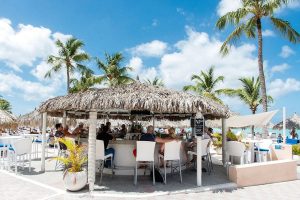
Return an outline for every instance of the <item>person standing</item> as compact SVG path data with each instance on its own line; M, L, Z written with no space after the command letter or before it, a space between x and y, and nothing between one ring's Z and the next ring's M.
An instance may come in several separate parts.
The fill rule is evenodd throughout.
M107 148L109 143L110 142L108 141L113 139L113 137L109 132L109 128L106 124L106 126L104 126L102 131L101 133L97 135L97 140L103 140L104 144L104 147L105 155L112 154L113 156L112 160L113 158L114 160L115 150L112 148ZM110 161L108 161L104 164L107 166L110 166Z

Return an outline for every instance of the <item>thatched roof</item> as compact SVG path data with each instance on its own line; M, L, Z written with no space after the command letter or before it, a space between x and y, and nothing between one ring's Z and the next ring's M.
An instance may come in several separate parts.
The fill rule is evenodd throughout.
M0 128L14 128L12 129L16 128L17 124L16 117L12 114L6 111L2 110L0 110Z
M6 111L2 110L0 110L0 124L4 124L15 123L16 119L16 117L10 113Z
M41 115L37 110L33 110L35 111L30 112L19 117L18 118L17 120L19 125L23 126L34 127L40 127L42 122ZM55 117L47 116L47 125L51 127L52 125L53 127L56 123L60 123L62 122L62 118L58 117ZM68 119L67 122L67 124L74 126L77 124L75 119Z
M295 113L294 112L293 116L289 117L291 118L286 119L286 128L288 129L292 129L294 126L296 129L300 129L300 116ZM273 129L282 129L283 127L283 122L284 121L280 122L273 127Z
M120 116L130 115L130 111L147 111L151 112L151 115L172 115L189 116L192 114L201 113L208 118L215 118L228 117L228 108L209 99L198 95L194 95L184 92L167 89L163 87L149 85L136 82L131 84L108 88L96 89L91 89L81 92L57 97L50 99L40 105L38 112L46 112L51 116L62 116L63 111L67 111L68 115L73 114L73 117L79 118L79 112L83 115L89 111L97 111L99 115L109 114L111 117L114 113Z

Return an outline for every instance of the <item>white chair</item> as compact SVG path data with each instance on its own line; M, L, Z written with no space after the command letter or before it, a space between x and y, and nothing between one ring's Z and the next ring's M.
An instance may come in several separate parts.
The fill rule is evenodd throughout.
M173 142L168 142L164 144L165 146L164 150L164 154L165 155L159 154L159 167L160 165L160 159L163 159L164 161L164 184L166 184L166 165L167 161L171 161L171 163L174 161L177 161L179 166L180 183L181 182L182 184L182 179L181 164L181 160L180 156L181 152L181 141L171 141ZM171 174L173 171L173 165L171 164Z
M134 182L135 186L137 183L138 165L139 162L147 162L151 164L152 162L152 167L153 173L152 171L153 177L153 185L155 185L155 173L154 160L155 142L145 141L137 141L136 154L136 158L135 175Z
M32 146L32 142L31 138L26 138L22 139L19 139L14 141L11 148L9 148L10 155L11 155L13 160L15 164L15 173L17 173L17 169L18 165L17 166L18 160L18 158L23 161L23 167L24 169L25 160L25 156L29 156L29 173L31 170L31 158Z
M99 161L100 161L100 183L101 185L102 180L104 165L105 161L109 159L111 160L111 164L112 176L114 173L113 168L114 170L113 159L113 155L112 153L107 155L105 155L104 147L104 143L103 140L96 140L96 159L94 160Z
M244 164L245 151L246 149L245 144L237 141L230 141L226 142L226 148L227 162L231 162L229 163L233 164L233 157L239 157L240 159L240 164Z
M245 152L246 149L245 144L237 141L230 141L226 142L226 163L225 163L227 170L227 174L228 176L229 165L232 165L233 163L233 158L235 157L239 157L240 159L240 164L244 164Z
M6 169L9 165L8 149L8 146L5 144L0 144L0 167L3 167L1 168Z
M212 140L208 139L204 139L202 140L201 141L201 158L203 157L205 159L207 167L209 173L209 175L212 169L212 163L210 153L210 141ZM188 154L195 156L197 155L197 152L192 151L188 151ZM194 162L194 166L196 163L197 162Z
M264 139L259 143L257 143L257 147L254 151L254 152L257 156L259 162L266 161L267 161L267 156L269 155L271 161L272 159L272 158L270 146L271 146L273 142L272 139ZM262 158L263 156L263 160Z

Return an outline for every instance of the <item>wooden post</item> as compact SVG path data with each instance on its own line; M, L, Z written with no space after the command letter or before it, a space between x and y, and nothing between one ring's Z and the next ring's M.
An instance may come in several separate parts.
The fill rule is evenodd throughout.
M46 125L47 119L47 114L45 111L42 115L42 147L41 162L41 171L44 172L45 172L45 153L46 141L47 143L46 138L46 131L47 123Z
M67 112L65 111L64 110L63 115L62 124L64 128L66 127L67 119Z
M226 162L226 143L227 139L226 134L226 119L224 118L222 118L222 161L224 166Z
M88 178L89 190L92 191L94 190L95 176L95 171L96 145L96 130L97 116L97 112L89 112L89 130L88 149Z
M153 131L155 128L155 116L153 114L152 119Z
M282 133L283 137L283 143L285 143L286 139L286 109L287 108L283 107L283 135Z
M202 186L202 136L197 136L197 186Z

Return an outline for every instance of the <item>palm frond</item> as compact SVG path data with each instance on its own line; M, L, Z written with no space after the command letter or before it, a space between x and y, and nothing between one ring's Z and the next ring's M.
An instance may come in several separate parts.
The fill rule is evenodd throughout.
M294 43L300 42L300 34L291 26L289 22L278 18L272 17L271 16L271 21L275 28L285 37L291 42Z

